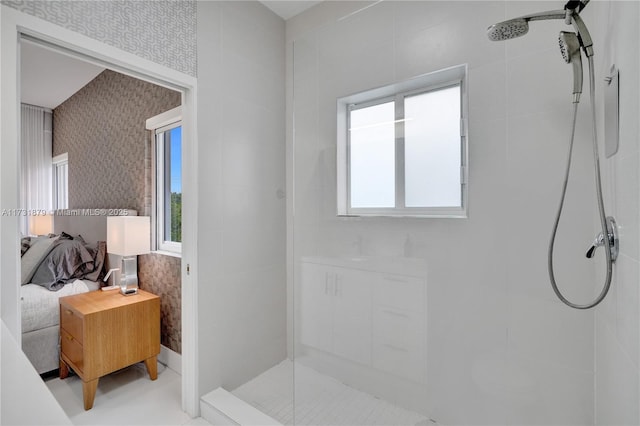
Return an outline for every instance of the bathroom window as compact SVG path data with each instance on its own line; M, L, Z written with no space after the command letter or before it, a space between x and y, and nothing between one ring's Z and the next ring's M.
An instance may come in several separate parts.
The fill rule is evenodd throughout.
M466 217L467 158L466 115L466 66L460 66L425 75L400 83L338 99L338 215L368 216Z
M154 243L155 250L171 253L181 253L181 236L182 224L181 220L182 206L182 175L181 171L182 165L182 134L181 111L179 107L147 120L147 128L153 131L154 174L155 188L153 207L152 222L155 228Z

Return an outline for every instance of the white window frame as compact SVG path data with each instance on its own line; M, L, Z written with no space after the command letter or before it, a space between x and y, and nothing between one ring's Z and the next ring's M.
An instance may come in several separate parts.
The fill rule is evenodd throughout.
M377 216L451 218L467 218L468 163L467 108L467 65L464 64L416 77L406 81L344 97L337 99L337 216ZM460 136L461 152L460 165L461 187L461 199L460 206L442 207L404 207L405 191L404 145L404 101L406 97L439 90L454 86L460 86ZM395 100L396 137L395 142L396 167L395 174L395 207L385 208L351 208L350 181L350 127L349 120L351 111L384 103Z
M164 239L165 233L165 223L164 204L165 200L164 171L164 139L157 136L171 129L182 126L182 112L181 107L177 107L151 118L146 121L146 129L153 131L153 137L152 148L153 154L152 163L154 168L152 187L154 188L152 200L152 228L156 231L152 233L152 250L175 256L180 256L182 251L182 246L181 242L168 241Z
M52 161L53 183L53 203L54 210L61 209L68 209L68 153L64 153L57 156L53 157ZM61 202L61 198L63 198L64 202ZM60 187L62 183L64 187Z

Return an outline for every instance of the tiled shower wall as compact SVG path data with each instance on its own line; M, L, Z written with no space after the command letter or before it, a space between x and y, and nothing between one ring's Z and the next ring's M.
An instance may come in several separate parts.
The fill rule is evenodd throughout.
M616 262L610 294L596 310L595 401L595 425L640 425L640 181L640 130L638 118L640 114L640 32L637 25L640 20L640 3L612 1L607 2L591 2L592 13L596 18L595 46L596 51L597 87L603 89L602 77L608 74L611 66L615 64L620 73L620 138L618 153L609 159L603 159L603 183L608 214L614 216L619 227L620 239L620 254ZM598 123L601 144L604 139L604 113L602 103L603 92L599 90Z
M106 70L54 110L53 153L57 155L67 152L69 156L69 208L135 208L141 215L149 215L150 180L148 155L151 145L150 132L145 129L145 120L180 105L182 97L180 93L111 71ZM161 296L161 343L180 354L181 348L181 337L180 258L151 254L139 257L140 287Z
M284 86L285 77L284 21L260 3L252 1L198 2L198 189L198 326L199 387L202 394L221 386L230 391L286 358L286 301L285 252L286 248L285 205L285 123Z
M427 384L420 408L442 424L594 424L594 333L595 311L577 311L564 306L551 291L547 269L547 247L558 203L566 159L572 111L572 71L558 52L558 31L570 29L560 21L533 22L527 36L499 43L487 40L486 27L509 18L562 7L558 2L524 1L387 1L383 2L325 2L287 21L288 68L292 73L287 104L296 120L290 144L293 200L290 206L294 262L305 256L350 257L361 255L391 257L404 256L405 241L411 241L412 255L428 263ZM459 64L468 64L469 116L469 218L463 219L367 218L336 218L336 98L386 85ZM591 298L600 280L595 265L603 261L601 252L591 261L583 255L596 234L590 131L586 97L581 107L569 193L556 248L556 275L563 290L570 298L585 301ZM624 370L614 364L618 351L607 365L618 374L633 373L627 381L637 409L637 355ZM591 5L581 14L591 29L600 17ZM631 24L619 28L630 44L639 40ZM637 245L637 216L627 238ZM637 138L628 154L637 162ZM637 185L637 168L631 174L629 185ZM624 74L631 78L638 73L633 67ZM598 90L602 89L602 74L598 74ZM627 321L617 326L631 327L634 323ZM637 106L629 109L637 120Z

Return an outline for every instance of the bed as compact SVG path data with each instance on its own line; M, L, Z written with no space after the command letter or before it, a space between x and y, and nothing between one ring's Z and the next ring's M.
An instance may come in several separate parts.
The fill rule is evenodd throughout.
M106 218L110 215L137 215L136 210L120 209L78 209L57 211L53 219L53 233L46 236L23 238L21 250L21 306L22 328L22 348L38 373L42 374L59 368L59 298L66 296L97 290L104 284L102 280L111 263L106 248Z

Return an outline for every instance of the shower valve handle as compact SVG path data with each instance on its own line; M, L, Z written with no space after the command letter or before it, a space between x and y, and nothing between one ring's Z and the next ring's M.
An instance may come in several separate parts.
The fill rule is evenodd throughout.
M596 249L604 245L604 238L602 232L600 232L596 239L593 242L591 246L586 253L586 257L588 258L592 258L595 254Z
M609 243L611 250L611 255L612 261L615 261L617 257L619 249L619 243L617 231L617 227L615 221L612 217L607 217L607 231ZM586 254L586 258L592 258L595 254L597 248L605 245L605 239L602 231L597 236L592 245L588 250Z

